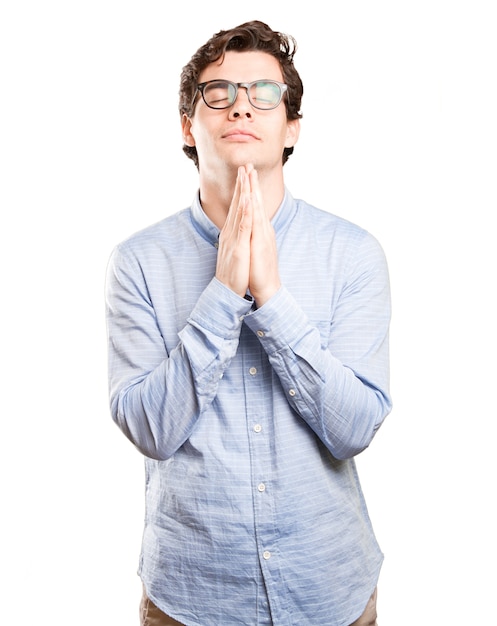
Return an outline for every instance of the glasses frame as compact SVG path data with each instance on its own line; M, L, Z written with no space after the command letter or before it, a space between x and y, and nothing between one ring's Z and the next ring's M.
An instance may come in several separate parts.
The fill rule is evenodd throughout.
M288 85L272 79L261 79L250 82L243 82L237 83L232 81L221 79L216 79L204 82L197 85L197 90L200 91L203 100L206 106L214 110L223 110L231 107L235 104L238 94L239 87L245 88L250 105L259 110L265 111L272 110L278 107L288 89ZM257 83L269 83L278 85L280 89L280 96L276 104L275 104L270 107L260 107L252 101L250 94L250 88ZM204 94L205 87L216 82L220 82L230 85L235 89L233 101L227 105L221 106L213 106L206 101Z

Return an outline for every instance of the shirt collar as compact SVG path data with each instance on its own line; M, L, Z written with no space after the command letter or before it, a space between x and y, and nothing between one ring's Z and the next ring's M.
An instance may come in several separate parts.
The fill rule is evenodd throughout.
M192 221L194 226L202 237L217 247L219 232L218 228L205 213L201 205L199 192L197 192L191 206ZM297 210L297 204L286 187L283 200L273 218L272 223L277 236L282 234L291 222Z

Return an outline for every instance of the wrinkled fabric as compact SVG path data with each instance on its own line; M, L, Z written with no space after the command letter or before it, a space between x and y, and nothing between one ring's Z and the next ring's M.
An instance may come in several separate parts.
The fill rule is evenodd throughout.
M116 247L109 262L106 288L109 347L110 412L124 433L145 456L146 512L139 572L151 600L162 611L187 626L248 625L304 626L309 625L348 626L361 615L376 586L383 556L375 538L353 458L368 446L391 408L388 363L390 300L387 266L381 247L372 235L345 220L293 198L288 192L273 221L277 240L282 288L258 310L249 295L242 299L214 278L219 231L203 212L197 197L191 206L134 235Z

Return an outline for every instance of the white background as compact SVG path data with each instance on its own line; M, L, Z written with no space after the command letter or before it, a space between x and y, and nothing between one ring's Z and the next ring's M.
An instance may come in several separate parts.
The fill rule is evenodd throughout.
M299 47L295 61L305 85L301 139L284 172L292 194L362 225L380 239L390 263L393 303L391 338L393 411L370 448L358 460L371 515L386 558L379 591L380 626L491 624L495 617L495 376L496 372L495 231L497 152L496 23L489 1L318 1L184 2L107 0L4 2L0 11L1 305L1 543L0 620L1 624L105 625L134 626L141 587L136 575L143 520L143 460L111 421L107 401L103 289L106 264L113 246L127 235L189 204L198 185L195 167L183 154L177 110L178 74L193 52L216 31L256 18L296 37Z

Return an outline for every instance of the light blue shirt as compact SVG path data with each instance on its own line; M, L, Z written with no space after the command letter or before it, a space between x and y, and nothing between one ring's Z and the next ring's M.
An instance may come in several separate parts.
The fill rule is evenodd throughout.
M367 447L390 410L388 354L390 299L387 267L381 247L367 231L291 196L288 191L273 221L277 240L282 288L258 310L251 301L237 296L214 277L219 232L195 199L192 206L130 237L114 250L108 267L107 294L111 412L115 422L145 456L146 515L139 571L149 597L163 611L188 626L346 626L359 617L377 583L383 557L373 533L353 457Z

